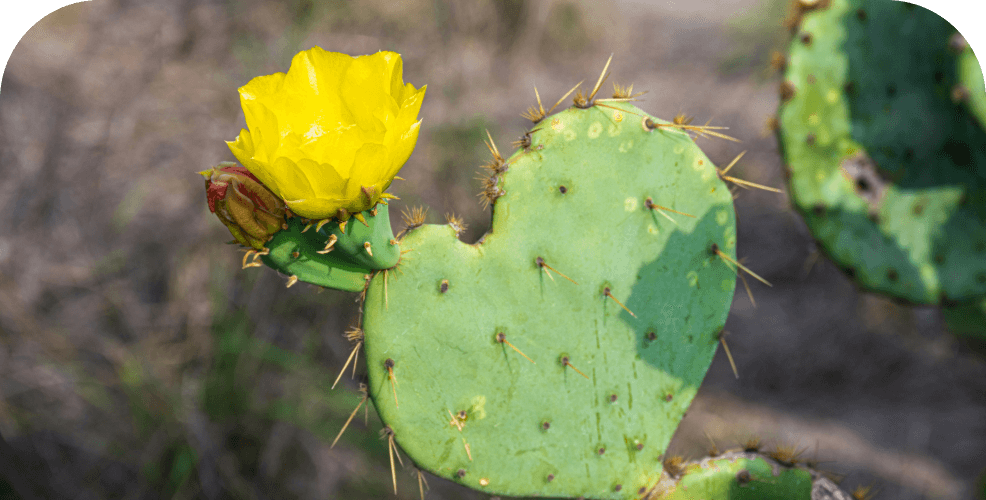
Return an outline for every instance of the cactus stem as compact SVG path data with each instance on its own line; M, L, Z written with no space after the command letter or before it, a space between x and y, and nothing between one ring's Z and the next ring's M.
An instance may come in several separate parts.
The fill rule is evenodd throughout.
M297 275L293 275L288 278L286 285L286 288L289 288L299 281L299 279Z
M325 247L321 250L315 253L322 254L330 253L333 249L333 247L338 240L338 236L332 233L329 237Z
M384 291L385 305L385 309L389 309L389 300L388 285L389 277L388 270L383 270L384 278ZM365 244L369 245L369 241ZM367 248L367 249L369 253L369 248Z
M632 317L636 318L636 315L626 307L626 306L613 296L609 287L605 287L604 290L604 295L607 296L617 303L619 306L629 313Z
M385 366L389 374L389 378L391 383L395 401L395 406L399 408L399 404L397 399L396 390L397 381L393 371L394 363L393 359L387 358L385 361Z
M543 258L539 256L536 260L536 264L543 269L550 279L551 278L553 282L554 279L549 271L554 271L564 278L568 280L577 285L579 284L572 279L548 265L545 262Z
M365 384L360 384L360 390L363 394L363 396L356 408L353 411L334 440L329 449L333 448L349 425L361 406L367 401L368 395Z
M717 255L724 260L727 264L731 264L736 266L768 286L773 286L769 282L747 268L747 267L733 259L719 249L717 244L713 243L711 250L713 254ZM736 271L738 276L740 274Z
M571 368L584 377L585 377L588 381L589 377L572 365L568 356L566 355L565 355L561 357L561 361L563 365Z
M466 441L467 440L463 437L462 439L466 453L468 457L469 461L473 461L473 459L471 455L471 451L470 446Z
M505 334L501 332L496 334L496 342L503 343L509 346L513 349L518 353L534 364L537 362L534 361L521 351L515 346L508 341L505 340Z
M531 120L535 124L541 121L545 117L547 113L544 109L536 85L534 87L537 103L537 108L533 107L529 107L527 111L521 114L521 117Z
M719 332L718 337L719 342L721 343L724 349L736 379L739 379L738 371L735 363L727 344L724 336L730 332L723 330ZM712 446L715 446L714 441ZM711 436L709 439L711 440Z

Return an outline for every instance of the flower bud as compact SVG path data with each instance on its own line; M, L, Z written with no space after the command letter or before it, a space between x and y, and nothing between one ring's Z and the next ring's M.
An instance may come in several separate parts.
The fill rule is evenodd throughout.
M285 217L285 204L245 168L232 162L223 162L209 170L199 172L205 179L208 207L230 231L239 244L261 250L273 234L282 229Z

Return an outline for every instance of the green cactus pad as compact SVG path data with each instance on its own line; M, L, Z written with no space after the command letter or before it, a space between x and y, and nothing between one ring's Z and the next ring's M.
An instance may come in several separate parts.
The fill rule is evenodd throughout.
M337 239L330 253L343 258L360 267L377 270L388 269L396 265L400 257L400 247L394 237L389 218L389 206L379 203L374 209L362 212L365 223L351 217L344 227L345 232L341 231L338 220L333 220L319 229L317 241L322 247L334 235ZM364 244L370 243L369 252ZM309 230L314 231L316 226Z
M387 206L381 204L374 209L363 213L365 224L352 217L341 232L337 219L318 228L316 224L307 224L302 218L294 217L287 221L287 228L276 233L266 245L269 253L261 256L262 262L272 268L302 281L321 286L347 291L361 291L365 288L367 277L374 269L386 269L395 266L400 256L400 246L393 238ZM337 239L329 252L321 254L332 235ZM370 251L363 245L370 242Z
M961 50L958 59L958 81L961 86L958 97L965 103L970 112L978 119L981 126L986 127L986 83L983 71L972 49L960 35L955 35L952 40L953 44L952 48Z
M787 467L771 459L755 453L732 451L716 457L709 457L683 465L681 474L671 478L666 474L648 498L658 500L728 499L734 500L849 500L853 497L841 489L830 480L809 469Z
M986 297L977 301L973 301L942 308L943 317L950 332L956 335L966 337L975 338L981 341L986 341Z
M497 193L491 231L477 244L462 243L449 225L425 225L408 233L400 244L412 252L387 279L379 273L371 282L365 303L364 330L370 394L383 421L418 467L489 494L608 499L636 498L659 478L659 460L711 363L733 294L737 275L715 250L735 259L736 227L731 195L708 158L683 131L644 127L644 113L630 104L614 104L619 110L606 107L572 108L541 120L528 148L513 155L494 181ZM690 217L648 208L647 198L655 204L695 216ZM496 339L499 332L518 351Z
M948 22L923 7L890 0L831 0L804 14L793 39L782 91L779 142L790 171L790 194L822 249L863 288L917 303L945 303L975 299L986 294L986 131L953 93L960 82L960 55L949 44L956 31Z
M347 291L360 291L364 289L367 277L373 271L358 266L334 252L320 254L316 253L324 247L325 241L311 229L302 233L305 224L299 218L295 217L288 220L288 228L277 232L266 245L269 253L260 257L264 264L289 276L296 276L298 280L317 285Z

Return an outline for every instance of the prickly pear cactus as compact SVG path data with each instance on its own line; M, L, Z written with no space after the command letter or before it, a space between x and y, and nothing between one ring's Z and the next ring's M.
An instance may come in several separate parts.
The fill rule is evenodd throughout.
M982 73L970 50L955 43L956 30L946 21L923 7L890 0L828 0L821 2L802 1L781 89L779 141L790 173L790 194L822 249L863 288L913 302L945 305L976 300L986 295L986 131L974 112L983 90Z
M732 298L737 276L722 255L735 258L736 228L731 194L708 158L684 131L671 129L628 103L574 108L543 119L524 141L525 148L491 165L485 194L495 207L491 231L476 245L460 242L454 225L425 225L409 232L400 243L409 253L393 273L377 273L368 288L364 310L365 349L369 376L369 393L384 423L416 465L437 475L492 494L607 499L637 498L660 479L659 461L710 365Z
M695 499L766 500L786 500L790 499L815 500L851 500L852 496L839 488L836 484L816 471L790 463L786 464L756 452L730 451L723 454L686 463L665 463L665 472L648 499L675 500Z

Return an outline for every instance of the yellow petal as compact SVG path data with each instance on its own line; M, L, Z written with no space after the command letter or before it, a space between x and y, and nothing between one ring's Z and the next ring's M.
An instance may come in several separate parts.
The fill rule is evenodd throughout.
M254 144L253 158L263 162L272 158L277 150L281 133L277 117L265 105L253 100L244 100L243 107L245 116Z
M390 153L392 157L392 162L384 176L385 177L392 180L397 174L409 158L415 146L420 128L421 120L417 120L401 136L390 149Z
M242 128L239 135L235 141L226 141L227 145L236 158L242 163L254 157L254 148L252 139L249 131Z
M345 200L339 199L327 199L321 198L315 199L311 199L288 201L286 203L289 208L295 213L303 217L314 219L325 219L335 217L340 208L345 208Z
M394 55L392 56L393 63L391 67L391 87L390 94L398 105L399 107L403 100L405 89L402 72L403 68L402 60L399 54L393 53L388 53ZM413 85L410 90L413 91Z
M268 185L268 187L286 201L312 198L315 196L312 186L312 180L307 175L296 163L285 157L280 157L275 160L273 167L270 170L274 176L275 188Z
M356 57L347 72L341 88L341 92L346 105L361 128L368 130L384 130L384 126L377 117L377 109L392 115L396 115L399 109L396 102L391 94L391 78L394 67L399 60L399 56L391 52L379 52L373 55Z
M305 173L307 177L313 181L312 185L314 193L314 197L318 198L339 199L343 198L346 186L347 179L341 176L332 164L318 164L308 158L299 162L299 166Z
M355 200L362 196L365 201L365 196L362 192L361 187L366 186L372 186L380 182L390 168L389 149L381 144L364 144L357 152L350 178L346 187L345 194L347 198Z
M294 132L309 139L315 138L330 130L337 128L341 124L346 125L355 123L352 117L343 105L340 90L343 79L354 59L348 55L324 51L317 46L307 51L301 52L294 57L286 79L285 90L277 107L282 111L289 127Z

